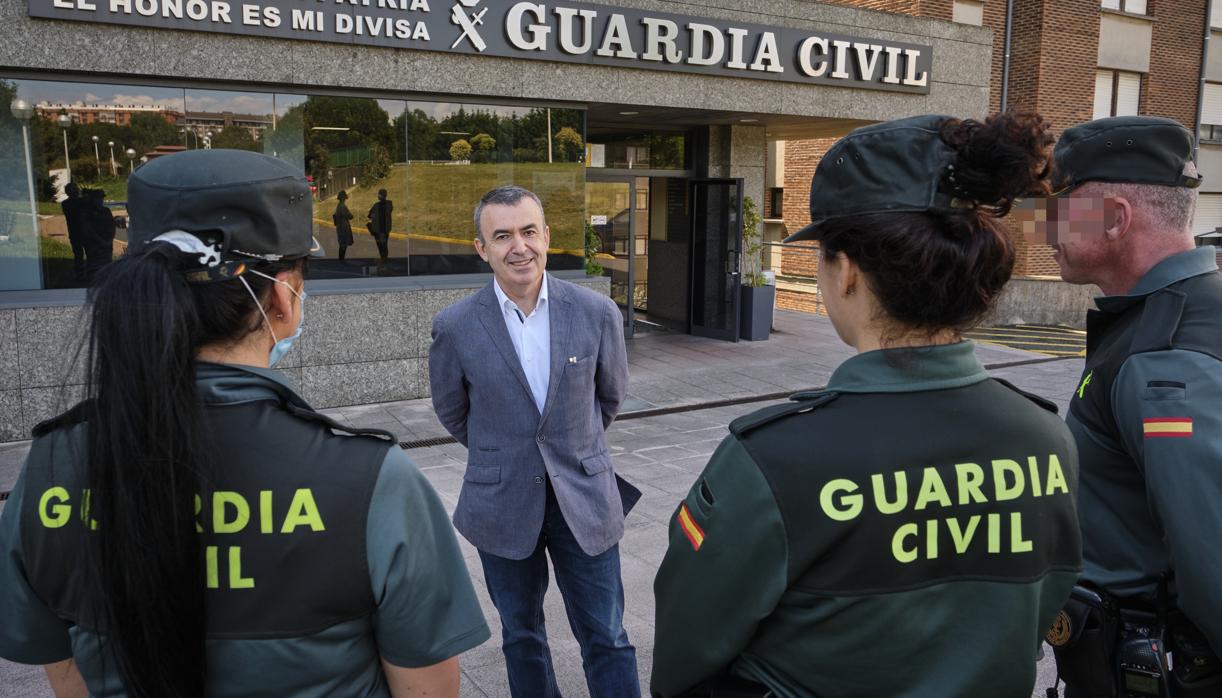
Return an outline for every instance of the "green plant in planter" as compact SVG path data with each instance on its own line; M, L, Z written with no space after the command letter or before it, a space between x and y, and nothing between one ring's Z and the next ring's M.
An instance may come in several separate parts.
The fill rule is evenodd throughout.
M762 231L760 227L762 219L754 200L749 195L743 199L743 213L742 282L745 287L761 287L766 285L766 278L762 272L762 254L764 247Z
M593 225L589 221L585 221L585 228L584 256L585 260L585 271L588 276L599 276L603 274L604 268L596 260L596 255L599 250L601 243Z

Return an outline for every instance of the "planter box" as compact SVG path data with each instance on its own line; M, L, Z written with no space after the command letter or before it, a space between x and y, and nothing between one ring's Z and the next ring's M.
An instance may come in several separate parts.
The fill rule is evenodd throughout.
M740 331L740 339L752 341L768 340L771 327L776 290L775 286L767 286L755 287L741 286L740 310L741 314Z

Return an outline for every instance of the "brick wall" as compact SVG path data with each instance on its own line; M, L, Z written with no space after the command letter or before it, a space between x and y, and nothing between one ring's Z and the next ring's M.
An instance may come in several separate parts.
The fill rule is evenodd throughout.
M810 223L809 208L810 184L816 167L823 154L835 143L837 138L787 141L785 153L785 177L783 197L783 217L786 236L795 232ZM814 278L816 274L817 252L786 247L782 252L781 275Z
M1149 74L1142 81L1139 113L1172 118L1192 129L1195 124L1205 15L1205 3L1163 0L1150 3L1150 10L1154 16Z
M777 309L792 310L823 315L827 314L825 308L816 302L816 293L779 289L776 297Z
M929 17L938 19L951 20L953 15L953 0L821 0L827 4L841 5L914 16Z

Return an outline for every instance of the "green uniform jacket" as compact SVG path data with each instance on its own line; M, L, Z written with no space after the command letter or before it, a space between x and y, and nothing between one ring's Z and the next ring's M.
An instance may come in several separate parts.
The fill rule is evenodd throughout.
M1080 540L1076 516L1077 458L1072 438L1052 406L987 376L970 342L898 352L870 352L853 357L836 370L825 392L794 396L794 404L768 408L737 420L672 520L669 547L655 582L657 614L652 694L675 697L724 671L768 685L776 696L873 697L914 696L976 696L1028 698L1034 685L1037 648L1080 571Z
M1206 247L1173 255L1152 268L1127 295L1100 297L1088 318L1088 353L1083 377L1071 401L1067 420L1080 448L1082 468L1080 506L1084 544L1084 579L1124 599L1154 602L1161 577L1167 576L1178 607L1204 632L1216 654L1222 655L1222 529L1222 274L1218 271L1213 248Z
M213 466L196 501L197 526L204 549L207 614L207 696L388 696L380 659L405 668L433 665L484 642L490 637L452 529L438 496L404 452L386 440L352 434L309 409L278 371L247 367L201 363L197 382L213 435ZM26 664L46 664L74 657L92 696L125 696L113 658L74 585L89 499L78 460L88 422L68 415L40 429L0 521L0 656Z

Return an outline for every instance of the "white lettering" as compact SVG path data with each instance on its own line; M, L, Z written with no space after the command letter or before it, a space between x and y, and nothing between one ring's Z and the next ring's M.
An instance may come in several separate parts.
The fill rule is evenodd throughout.
M131 0L110 0L110 13L117 13L122 12L126 14L131 14L132 10L131 5Z
M411 38L414 40L430 41L430 36L428 32L427 25L423 22L417 22Z
M430 8L427 0L413 0L410 9L412 11L418 11L429 12Z
M242 24L247 25L256 26L260 25L260 9L258 5L242 4Z
M928 72L922 71L918 76L917 71L917 62L921 54L920 50L910 49L904 50L906 66L906 76L902 84L914 86L926 86L928 83Z
M830 76L831 78L840 79L847 79L851 76L846 69L848 62L848 50L851 46L851 42L838 40L833 40L833 44L835 48L835 53L834 68Z
M182 4L182 0L162 0L162 16L168 18L172 17L179 19L183 19Z
M773 32L765 32L760 39L753 62L750 67L751 70L778 73L785 72L780 60L776 37Z
M207 19L209 15L209 11L208 4L203 0L188 0L186 7L186 12L188 17L193 20L200 21Z
M509 42L516 48L524 50L544 51L547 46L546 40L551 29L545 22L546 7L541 4L522 2L516 4L510 9L506 18L506 31ZM528 12L533 16L534 22L525 27L528 38L523 32L523 18Z
M748 33L747 29L729 28L725 31L731 36L730 47L730 58L726 65L727 68L744 70L748 67L744 60L744 38Z
M561 50L572 55L582 55L591 49L593 41L593 22L597 15L596 11L588 10L578 10L571 8L559 8L554 9L559 21L558 41ZM579 15L582 20L582 35L584 39L583 43L579 45L574 41L574 19Z
M136 12L145 16L152 16L156 14L157 10L157 0L136 0Z
M293 30L317 31L320 29L315 20L316 16L314 12L310 11L304 11L294 8L292 14L291 26Z
M609 18L601 46L596 52L598 56L615 57L629 59L637 59L637 54L633 49L628 33L626 21L622 14L613 14Z
M688 29L691 33L690 55L687 59L687 64L707 66L719 64L722 60L724 55L724 37L718 28L711 25L693 22L688 24ZM709 45L706 52L706 39Z
M656 19L646 17L641 20L646 28L646 52L641 55L644 60L655 61L663 61L669 63L678 63L682 61L683 55L676 45L675 41L679 33L678 25L672 21Z
M351 15L341 14L337 14L335 17L335 33L344 34L352 33L353 30L354 20Z
M212 23L224 23L228 24L232 23L230 16L230 8L227 3L214 0L212 3Z
M800 70L809 77L821 77L828 71L828 39L820 37L809 37L801 43L798 54ZM819 48L819 54L816 58L814 52L815 48Z
M860 76L863 81L873 81L875 72L878 66L879 60L883 47L880 45L862 44L858 43L853 45L856 53Z
M897 47L888 46L883 49L887 55L887 67L882 82L889 84L901 84L899 65L899 57L903 50Z

